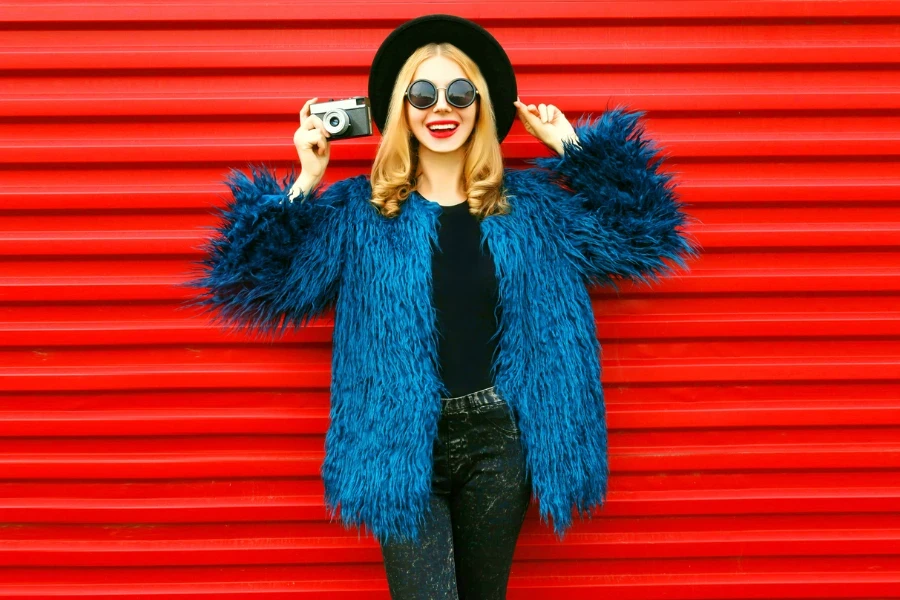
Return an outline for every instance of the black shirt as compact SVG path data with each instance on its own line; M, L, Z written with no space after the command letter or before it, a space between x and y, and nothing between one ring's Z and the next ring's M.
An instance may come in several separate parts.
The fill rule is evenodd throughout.
M435 248L432 255L433 291L439 336L438 352L440 364L440 374L452 397L466 395L492 386L491 363L497 340L490 340L497 330L498 306L498 288L493 258L487 243L482 246L479 222L469 211L468 202L443 207L439 217L438 241L440 248Z

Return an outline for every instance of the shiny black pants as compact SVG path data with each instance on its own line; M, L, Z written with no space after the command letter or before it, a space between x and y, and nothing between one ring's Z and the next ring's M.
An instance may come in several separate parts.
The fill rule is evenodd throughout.
M392 600L437 599L488 600L505 598L514 550L531 499L531 483L527 475L518 428L506 402L491 387L465 396L442 399L442 411L434 448L434 470L432 482L431 512L418 544L405 541L391 541L381 546Z

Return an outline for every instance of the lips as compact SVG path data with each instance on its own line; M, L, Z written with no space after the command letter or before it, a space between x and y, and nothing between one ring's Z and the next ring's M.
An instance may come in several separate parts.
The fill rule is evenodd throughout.
M428 129L428 130L432 137L439 138L447 138L455 134L455 133L459 128L458 126L452 129L446 130L434 130Z
M451 137L459 128L460 123L452 120L436 120L438 121L433 121L426 124L426 128L428 130L432 137L440 139ZM433 130L429 127L436 125L454 125L453 129L443 129Z

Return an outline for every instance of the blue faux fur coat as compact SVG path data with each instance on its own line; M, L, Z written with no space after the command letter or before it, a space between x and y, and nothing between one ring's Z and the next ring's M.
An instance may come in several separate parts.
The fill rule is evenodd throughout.
M338 514L346 527L365 525L381 542L394 536L415 538L429 508L433 447L443 396L448 396L437 371L437 338L431 292L431 253L436 245L440 207L413 191L396 219L383 218L370 202L371 184L365 174L348 178L289 202L286 198L294 174L280 185L269 171L252 166L253 179L233 170L227 182L234 197L223 210L217 235L208 241L201 271L187 285L206 290L192 302L213 311L224 325L249 325L258 333L280 334L286 326L302 326L328 309L335 308L330 419L322 468L326 506L332 519ZM662 161L652 141L644 138L639 113L617 108L574 124L582 147L566 142L563 156L533 159L531 168L503 172L512 213L492 216L481 221L482 243L487 243L495 260L502 311L493 371L495 387L516 415L542 521L550 520L560 539L573 522L573 506L581 519L605 502L608 478L607 434L598 342L587 285L614 284L616 278L651 283L675 272L671 263L688 270L687 259L698 255L699 245L683 230L688 220L668 175L657 170Z

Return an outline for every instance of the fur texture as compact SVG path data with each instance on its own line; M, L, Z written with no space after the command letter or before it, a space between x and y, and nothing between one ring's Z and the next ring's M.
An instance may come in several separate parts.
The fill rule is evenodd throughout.
M290 202L286 197L295 177L292 172L280 186L269 169L250 165L252 180L239 170L232 170L226 180L231 196L224 208L218 209L220 224L202 248L206 256L185 285L202 290L189 304L200 307L224 327L245 327L258 337L278 337L289 325L299 328L334 305L341 274L344 254L340 247L343 241L342 221L346 199L359 188L360 177L339 181L322 192L321 186Z
M330 307L335 307L330 418L322 470L326 508L348 528L364 526L383 542L394 536L416 538L429 509L432 452L444 389L438 371L436 321L431 295L431 253L437 245L440 207L412 192L399 217L386 220L370 203L371 186L366 175L354 176L288 204L288 181L279 187L270 172L252 167L254 180L235 173L228 181L234 199L222 212L222 221L191 286L207 290L194 301L217 314L227 325L248 324L255 330L277 335L288 324L301 326ZM650 282L672 272L664 257L687 269L685 258L698 255L699 246L677 229L686 219L670 185L670 176L658 173L652 145L641 137L637 114L618 109L604 113L598 121L580 120L575 128L582 147L567 142L565 157L536 160L537 168L504 171L504 182L511 199L511 214L490 216L481 222L482 244L488 244L495 259L502 308L493 371L495 387L516 414L542 521L551 522L560 539L572 525L573 512L583 519L605 503L609 477L606 420L600 368L600 351L587 283L613 283L615 276Z
M588 283L607 284L615 288L615 277L648 284L658 283L661 277L674 274L673 264L688 271L687 260L699 257L701 245L683 229L699 222L682 211L684 204L678 199L673 174L658 171L665 158L654 141L645 137L640 121L645 111L630 111L623 106L605 112L595 121L587 114L574 124L580 146L564 140L564 155L528 160L547 171L533 171L570 192L561 194L559 206L566 225L566 236L575 245L584 261L576 261L576 266Z

